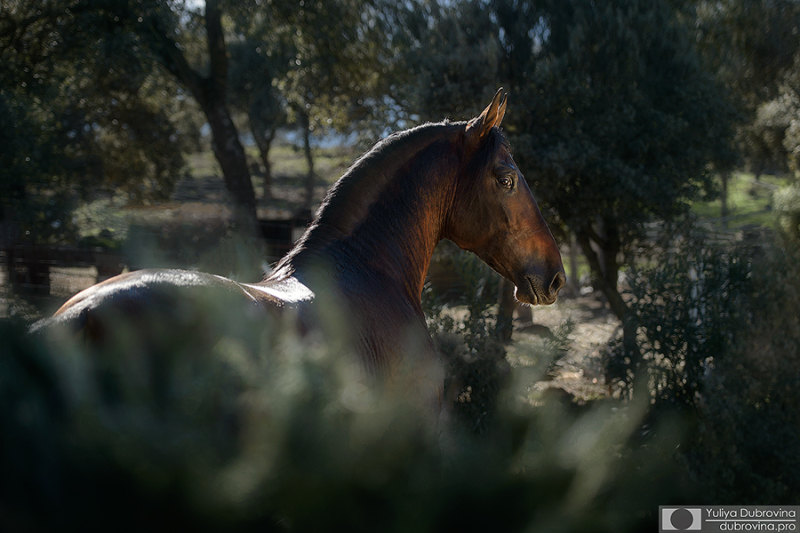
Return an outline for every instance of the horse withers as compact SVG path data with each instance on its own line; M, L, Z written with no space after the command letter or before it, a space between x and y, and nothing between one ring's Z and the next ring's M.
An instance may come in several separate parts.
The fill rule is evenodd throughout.
M390 135L357 160L330 190L305 234L264 280L256 283L243 283L207 273L181 270L142 270L123 274L91 287L70 298L52 317L34 325L34 330L66 325L96 350L103 351L112 341L144 354L167 353L178 345L192 344L194 350L205 350L226 335L256 335L268 328L289 308L303 331L314 330L320 318L320 302L327 300L345 319L363 374L382 383L391 383L400 374L410 378L412 395L441 398L444 374L426 327L421 302L421 293L434 248L440 239L449 239L465 250L471 251L516 286L515 295L520 302L533 305L553 303L566 280L559 250L499 127L506 111L506 98L501 89L480 115L469 121L432 123ZM206 303L220 308L228 327L220 327L218 318L208 314ZM124 326L127 332L122 340L114 332Z

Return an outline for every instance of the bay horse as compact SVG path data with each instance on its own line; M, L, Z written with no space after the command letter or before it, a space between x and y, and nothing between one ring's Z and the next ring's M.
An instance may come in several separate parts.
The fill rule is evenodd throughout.
M134 325L135 336L122 338L122 343L135 344L141 352L168 351L172 346L194 343L196 349L206 349L221 336L201 302L218 302L234 323L242 319L242 335L269 322L269 315L279 309L294 308L303 331L313 329L321 299L335 302L350 328L365 375L391 380L401 361L412 362L414 394L441 398L444 376L425 323L420 296L434 249L440 239L448 239L479 257L516 286L515 295L520 302L533 305L554 303L565 280L559 249L524 178L513 159L507 141L499 129L508 103L501 89L481 114L470 121L430 123L388 136L355 162L330 190L303 236L262 282L243 283L212 274L182 270L142 270L121 274L74 295L51 317L33 327L66 325L94 346L102 346L121 322Z

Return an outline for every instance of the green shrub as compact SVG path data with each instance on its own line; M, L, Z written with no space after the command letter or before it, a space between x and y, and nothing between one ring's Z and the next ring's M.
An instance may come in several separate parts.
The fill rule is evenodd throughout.
M496 311L492 308L497 303L499 287L499 276L474 255L465 253L446 243L438 249L433 261L445 265L454 285L461 288L457 291L441 289L429 280L423 292L423 306L427 319L428 328L446 364L446 399L452 404L455 418L464 428L477 433L485 432L492 423L500 393L507 381L509 374L509 366L505 358L505 347L495 332ZM457 313L465 313L457 319Z
M613 351L609 361L611 375L620 379L624 388L631 387L636 379L646 380L655 401L693 406L701 393L705 374L720 357L724 357L738 341L738 337L751 312L752 253L742 246L722 244L705 240L702 235L689 232L668 240L655 247L646 265L630 268L627 278L631 317L637 326L637 338L642 358L645 362L647 376L635 375L634 363L622 357L621 353Z
M796 240L800 240L800 186L795 184L778 189L774 194L774 200L775 210L778 215L779 220L782 230Z
M691 476L703 487L708 502L751 502L785 504L800 498L800 415L795 407L800 403L800 254L796 248L767 233L753 233L736 242L714 241L699 233L679 233L654 251L648 267L632 270L629 277L631 310L638 326L638 337L644 365L636 377L631 363L612 353L610 360L623 388L630 387L636 378L647 381L654 406L652 415L676 408L684 417L690 431L681 456Z
M800 262L800 254L793 244L786 247L766 246L752 256L748 314L744 312L738 327L737 342L731 346L726 355L718 360L706 378L705 392L698 406L699 417L695 444L689 453L690 467L711 487L710 492L718 501L755 501L786 504L800 500L800 406Z
M406 391L385 391L365 386L348 355L347 342L321 342L314 335L301 340L284 327L242 341L236 335L202 351L177 349L162 360L155 383L151 372L137 359L88 357L65 339L35 339L13 324L2 323L0 361L0 466L0 529L12 531L142 530L243 531L380 531L521 530L615 532L654 529L657 505L676 497L664 442L651 438L646 447L628 445L637 432L643 410L635 405L605 406L580 414L557 405L535 408L517 400L513 390L497 401L495 422L482 438L436 426Z

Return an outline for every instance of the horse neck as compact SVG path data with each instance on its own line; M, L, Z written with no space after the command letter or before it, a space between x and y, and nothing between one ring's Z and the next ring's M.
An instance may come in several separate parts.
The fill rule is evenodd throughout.
M441 238L446 214L454 198L459 161L458 149L451 139L436 138L431 142L423 142L422 148L407 150L405 160L394 160L389 172L376 160L374 177L368 173L356 178L347 175L336 185L318 213L315 220L297 245L278 265L270 278L276 280L291 274L305 282L309 270L319 265L334 269L343 290L362 290L370 287L352 287L359 283L380 285L380 293L375 295L399 293L418 309L423 285L435 246ZM368 190L378 185L380 190ZM367 190L357 191L363 185Z

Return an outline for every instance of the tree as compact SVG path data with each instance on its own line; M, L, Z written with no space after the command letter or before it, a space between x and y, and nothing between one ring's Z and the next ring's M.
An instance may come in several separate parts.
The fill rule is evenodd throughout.
M222 171L225 184L233 200L235 225L246 231L254 231L257 223L255 195L245 153L229 109L228 98L228 53L222 21L222 7L219 0L206 0L202 16L181 4L177 5L167 1L149 1L129 2L119 9L109 13L129 24L152 54L175 79L197 101L207 120L211 130L213 151ZM188 29L196 25L202 28L205 39L204 72L191 65L184 48L176 37L184 30L182 22L185 17L189 20Z
M434 1L407 4L407 10L401 13L400 25L404 32L399 49L399 68L395 70L393 95L399 102L405 119L412 122L421 122L449 117L469 116L479 112L483 102L494 94L500 81L499 64L503 58L498 45L497 28L488 23L489 14L481 2L464 1L460 2Z
M101 98L105 98L113 106L115 102L124 104L133 112L147 108L138 89L145 79L154 79L155 66L160 65L183 93L176 98L189 96L198 104L212 130L212 145L234 204L236 225L246 228L255 228L255 199L244 152L227 106L227 72L228 64L221 10L218 0L207 0L202 15L182 2L165 0L144 0L111 2L104 0L53 0L33 7L22 2L12 4L3 14L3 38L13 45L7 52L17 54L21 62L29 60L43 64L75 65L81 76L69 81L88 84L88 80L109 78L115 83L90 89ZM54 86L58 77L42 70L38 75ZM195 53L201 66L192 66L190 53ZM104 164L115 154L106 151L101 159ZM151 131L157 131L158 122L150 122ZM204 38L205 49L199 46L200 33ZM159 78L162 87L174 85ZM125 94L125 99L115 99L115 93ZM23 43L33 45L32 52L27 51ZM100 119L110 115L100 112ZM73 95L79 103L80 95Z
M231 65L229 76L231 106L246 116L253 140L259 152L261 166L263 170L263 200L271 199L272 175L269 152L278 128L286 123L285 102L273 83L284 75L289 62L281 55L276 53L272 43L262 42L250 36L244 36L242 41L230 43Z
M94 65L98 76L109 68L133 76L152 72L155 64L181 89L179 97L194 100L211 129L212 147L234 205L234 224L246 229L255 225L256 211L255 196L246 158L231 111L231 105L245 109L266 170L270 138L280 120L283 101L294 109L309 136L317 128L341 126L370 107L367 101L380 71L378 59L384 47L382 12L390 3L379 0L338 0L330 2L310 2L299 6L292 0L226 2L222 0L208 0L200 4L174 0L51 0L35 7L16 1L4 15L9 33L15 35L33 28L43 37L53 37L47 52L51 57L74 58L91 46L107 51ZM66 28L83 30L73 33L61 31ZM310 140L306 147L311 167ZM230 82L242 83L231 91ZM238 68L231 70L232 59Z
M680 0L675 2L679 7L682 17L691 23L696 41L708 64L731 89L741 108L753 112L760 105L781 95L781 85L786 76L796 68L800 42L797 38L797 33L800 29L800 4L795 0Z
M183 155L196 137L190 120L182 120L194 112L179 95L180 90L142 63L136 43L124 32L115 31L105 18L90 16L83 10L80 17L70 9L81 10L74 2L55 1L41 4L23 2L8 4L0 13L0 114L4 126L0 143L0 208L5 231L4 240L8 245L21 240L35 243L61 241L76 237L69 210L78 202L101 193L126 193L132 202L139 203L161 198L179 176L184 166ZM102 41L96 38L99 32L106 36Z
M780 172L792 165L792 153L797 145L793 140L791 124L798 115L792 108L792 77L800 65L800 42L797 38L800 27L800 3L793 0L726 0L722 1L677 2L685 19L692 22L696 40L708 64L729 89L741 115L738 133L738 142L744 159L757 176L763 171ZM721 172L723 220L727 212L727 185L729 173Z
M800 178L800 57L798 57L791 72L786 76L785 83L786 91L784 97L786 104L792 118L788 127L784 134L784 144L787 154L789 168L793 171L796 178Z
M686 211L688 201L714 192L709 163L728 160L731 150L733 112L722 87L705 68L690 39L691 34L666 1L647 1L594 3L581 1L528 3L509 0L491 1L491 9L500 29L498 36L503 51L502 76L508 82L512 96L527 104L510 113L505 122L517 157L537 193L575 235L590 265L595 285L606 297L614 314L623 322L626 346L631 354L636 352L635 329L617 284L621 263L631 260L650 220L670 220Z
M305 187L304 208L311 209L314 197L315 176L311 137L331 131L347 132L382 109L380 101L386 94L383 76L391 62L393 30L391 26L394 2L386 0L330 0L323 2L304 2L299 7L292 2L278 9L277 15L285 24L280 30L283 43L289 54L290 67L278 85L290 111L290 117L301 131L308 170ZM262 28L260 32L276 32L274 27Z

